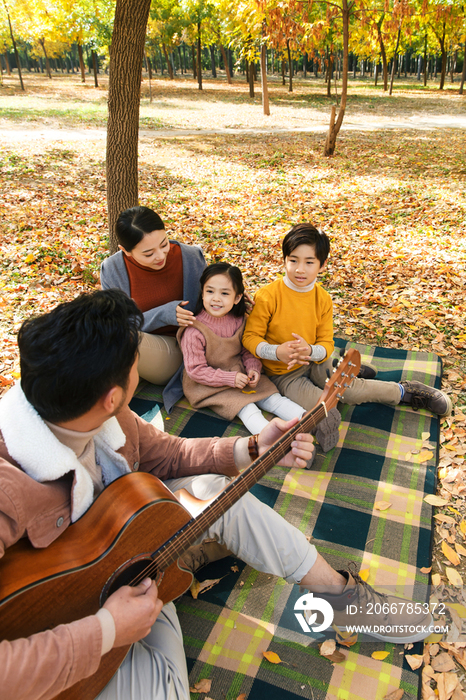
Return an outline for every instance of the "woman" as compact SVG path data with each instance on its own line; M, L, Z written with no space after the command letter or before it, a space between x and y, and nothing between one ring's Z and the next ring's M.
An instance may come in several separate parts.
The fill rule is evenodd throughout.
M200 290L199 280L206 263L200 247L169 240L162 219L152 210L141 205L121 212L116 225L116 233L120 250L102 263L101 270L102 289L119 288L131 297L144 314L144 321L138 370L141 377L157 385L166 385L163 394L165 408L169 412L183 393L181 381L182 373L182 355L175 338L178 328L191 325L195 319L193 314Z

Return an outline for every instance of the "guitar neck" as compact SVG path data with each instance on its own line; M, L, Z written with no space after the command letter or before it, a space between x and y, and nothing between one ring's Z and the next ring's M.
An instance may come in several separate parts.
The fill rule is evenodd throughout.
M163 548L154 553L154 563L159 571L164 569L173 562L187 549L224 513L245 494L283 457L288 453L298 433L312 431L324 417L328 416L328 412L341 399L344 392L350 387L360 368L360 356L358 350L350 349L340 361L332 377L328 380L321 397L321 402L313 409L305 414L296 425L276 441L260 456L225 488L197 517L193 518L166 543Z
M322 404L303 416L295 426L280 438L266 451L261 455L239 475L195 518L191 519L166 545L155 558L159 570L164 569L179 557L182 553L235 503L245 494L283 457L288 453L298 433L311 432L327 414L327 408Z

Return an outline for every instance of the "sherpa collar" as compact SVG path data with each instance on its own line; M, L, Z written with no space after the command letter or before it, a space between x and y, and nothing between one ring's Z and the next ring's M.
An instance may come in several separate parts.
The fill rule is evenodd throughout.
M39 482L55 481L71 471L75 471L72 492L72 522L76 521L89 507L93 500L94 487L91 478L86 469L82 466L73 450L62 444L48 428L34 408L27 400L18 382L6 394L0 401L0 429L10 455L30 477ZM103 424L100 432L94 437L97 461L99 455L114 456L118 464L117 468L120 474L130 471L125 459L115 452L125 444L126 437L116 418L112 417ZM106 481L102 463L104 482L112 480L116 475Z

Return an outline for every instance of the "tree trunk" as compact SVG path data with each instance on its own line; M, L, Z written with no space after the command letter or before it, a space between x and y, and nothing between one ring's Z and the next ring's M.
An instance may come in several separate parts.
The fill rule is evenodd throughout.
M249 63L248 69L249 68L248 72L249 82L249 96L253 99L255 95L254 88L254 76L253 63L251 60Z
M386 53L383 39L381 29L384 17L383 16L377 25L379 45L380 45L381 57L382 59L384 91L387 91L388 87L388 71Z
M221 43L219 44L223 59L228 84L232 84L232 81L228 63L228 60L224 46Z
M286 83L285 78L285 62L282 58L281 66L282 72L282 83L283 87Z
M269 100L267 80L266 69L266 46L264 43L261 48L261 79L262 95L263 113L268 116L270 115Z
M445 47L446 22L444 20L443 25L443 34L441 39L437 37L439 41L441 49L442 57L442 62L440 82L439 89L442 90L444 89L445 79L446 75L447 53Z
M459 95L463 95L464 84L466 80L466 40L464 46L463 67L461 81L459 89Z
M78 50L78 54L80 66L81 74L81 82L85 84L85 66L83 56L82 46L83 45L79 44L77 46Z
M426 88L427 82L427 69L428 71L427 62L427 32L425 33L424 44L424 85Z
M198 31L197 46L197 65L198 85L198 89L202 91L202 59L201 52L202 48L201 39L201 23L200 20L197 24Z
M147 22L150 6L150 0L132 0L131 4L124 0L117 0L110 53L110 72L108 100L107 151L107 197L110 253L117 251L117 242L114 231L117 218L121 211L138 204L138 138L141 72Z
M210 48L211 68L212 72L212 76L213 78L217 78L216 66L215 61L215 47L212 43L209 48Z
M169 79L173 81L174 77L172 65L170 60L168 54L166 47L164 43L162 43L162 47L165 59L167 63L167 66L169 75Z
M95 87L98 88L98 75L97 56L95 51L92 51L92 59L93 65L94 77Z
M194 43L191 47L192 55L192 63L193 79L196 80L197 78L196 59L196 55Z
M8 56L8 53L5 51L4 55L5 65L6 72L8 76L11 76L11 69Z
M146 61L148 70L149 82L149 93L150 103L152 103L152 92L151 88L152 76L152 67L150 58L147 54L146 59Z
M289 72L289 92L293 92L293 66L291 57L290 44L289 39L287 39L286 42L288 58Z
M333 53L329 53L328 55L327 72L327 95L330 99L331 95L331 83L333 71L333 66L334 58Z
M52 79L50 64L47 53L45 47L45 43L44 39L39 39L39 44L41 45L45 57L46 71L48 75L49 79Z
M400 23L397 36L397 40L394 54L393 59L392 70L391 74L390 87L389 94L391 97L393 89L393 84L395 72L397 53L399 45L401 32L401 21Z
M324 156L333 156L336 144L336 139L342 124L345 112L347 100L348 80L348 65L349 25L349 18L350 12L348 6L348 0L342 0L343 36L343 60L342 83L342 90L339 111L337 119L335 122L335 107L332 107L332 111L330 123L324 151Z
M18 70L18 74L20 79L21 88L23 91L25 90L22 77L21 68L16 43L13 32L8 8L6 4L5 0L4 0L4 4L7 15L9 26L10 34L13 45L17 66ZM5 53L6 59L8 54ZM7 63L8 68L9 70L9 63ZM8 73L10 76L10 72L8 69Z

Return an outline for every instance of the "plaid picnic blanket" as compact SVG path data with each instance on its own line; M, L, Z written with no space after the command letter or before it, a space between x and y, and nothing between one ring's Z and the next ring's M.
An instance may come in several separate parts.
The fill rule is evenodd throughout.
M312 470L274 467L251 491L312 539L319 551L335 569L346 569L351 561L368 574L368 582L379 590L425 601L428 576L419 570L430 565L432 530L432 509L423 499L426 493L434 493L439 440L439 420L426 412L377 404L339 405L342 416L339 444L326 454L318 451ZM214 700L235 700L242 692L248 700L297 700L303 698L314 700L376 700L399 688L404 690L406 700L419 697L420 672L412 671L404 659L403 647L361 637L351 648L341 648L346 660L336 664L319 655L319 646L328 633L309 635L301 630L294 613L294 603L301 594L298 587L270 575L259 573L232 556L206 567L195 574L200 581L220 578L220 582L194 600L189 591L176 602L183 631L191 685L204 678L213 680L208 696ZM162 407L160 388L143 382L130 407L171 434L187 437L248 435L240 422L229 423L208 411L194 411L183 398L168 417ZM435 354L365 346L336 339L336 348L357 347L364 362L372 362L378 369L378 379L386 382L415 379L439 388L442 370L441 361ZM267 651L276 652L282 662L273 664L262 655ZM372 658L373 651L388 651L388 656L382 660ZM383 500L392 505L386 510L378 510L374 505ZM409 654L421 652L421 644L416 644Z

